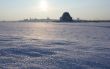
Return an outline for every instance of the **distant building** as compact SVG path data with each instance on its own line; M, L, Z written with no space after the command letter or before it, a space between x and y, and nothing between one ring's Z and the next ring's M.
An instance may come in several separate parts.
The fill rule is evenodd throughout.
M61 18L60 16L60 22L72 22L73 20L69 13L70 12L64 12L62 16Z

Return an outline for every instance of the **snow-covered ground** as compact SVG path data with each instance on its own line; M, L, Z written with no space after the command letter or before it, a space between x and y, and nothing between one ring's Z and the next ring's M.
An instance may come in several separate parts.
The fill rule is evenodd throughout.
M57 23L0 23L0 69L110 69L110 23L59 23L61 24Z

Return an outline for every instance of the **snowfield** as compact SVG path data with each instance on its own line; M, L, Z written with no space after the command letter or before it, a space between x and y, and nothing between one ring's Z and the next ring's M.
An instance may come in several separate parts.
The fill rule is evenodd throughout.
M18 23L20 22L12 23L7 23L9 22L3 23L1 21L0 26L0 69L110 69L110 23Z

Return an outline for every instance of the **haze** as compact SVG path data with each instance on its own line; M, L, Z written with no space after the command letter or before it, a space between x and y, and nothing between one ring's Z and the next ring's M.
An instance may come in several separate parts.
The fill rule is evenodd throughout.
M67 11L70 12L70 13L73 18L88 19L95 19L95 20L99 19L106 20L110 20L110 15L109 17L110 11L110 7L109 9L110 4L110 0L0 0L0 20L15 20L27 18L46 18L48 17L53 19L57 19L61 16L63 12Z

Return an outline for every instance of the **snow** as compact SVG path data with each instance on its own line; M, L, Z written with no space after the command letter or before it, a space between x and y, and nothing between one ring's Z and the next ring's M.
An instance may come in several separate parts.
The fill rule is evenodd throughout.
M15 23L11 23L5 22L7 23L0 23L0 69L110 69L110 23L21 23L17 22Z

